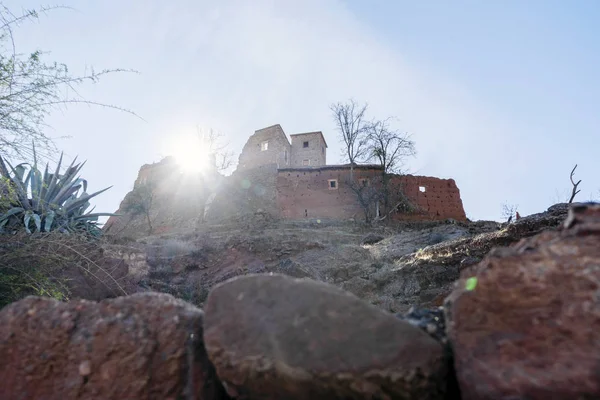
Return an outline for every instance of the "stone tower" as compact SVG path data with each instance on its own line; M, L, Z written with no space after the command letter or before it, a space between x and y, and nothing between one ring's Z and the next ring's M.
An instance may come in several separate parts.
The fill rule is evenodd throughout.
M250 169L266 165L276 165L277 168L282 168L289 167L290 159L291 147L285 133L279 124L258 130L249 138L240 155L239 159L238 170Z
M314 167L326 166L326 154L327 144L321 131L316 132L303 133L290 135L291 139L291 161L290 166L291 168Z

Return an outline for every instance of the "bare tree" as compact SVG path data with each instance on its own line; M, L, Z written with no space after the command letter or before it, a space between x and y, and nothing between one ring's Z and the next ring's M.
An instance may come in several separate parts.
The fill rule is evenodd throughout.
M229 144L224 142L224 135L221 133L211 128L207 131L204 131L197 127L197 132L203 147L205 148L210 157L213 157L214 165L217 171L222 172L227 170L233 166L235 153L232 151L228 150Z
M154 203L156 187L153 180L148 179L148 180L135 186L133 190L129 195L123 211L135 217L141 215L145 217L148 227L148 233L153 234L153 227L151 217L151 211Z
M502 217L509 223L511 222L514 216L515 216L518 209L518 205L505 203L502 206Z
M370 124L365 115L368 105L358 105L352 98L348 102L344 103L339 102L331 105L330 108L338 130L344 145L344 150L343 155L350 164L351 168L351 178L352 180L354 164L361 161L367 156L367 135Z
M375 219L379 217L379 204L382 199L382 194L381 185L379 181L380 177L364 178L356 180L352 177L346 181L345 184L355 194L359 204L363 211L365 224L370 224Z
M376 160L382 168L382 181L383 199L386 211L389 211L389 200L391 192L390 183L391 174L400 173L405 159L416 154L415 144L407 133L403 133L395 129L391 129L389 124L390 118L384 120L373 122L368 129L367 142L368 153L371 159Z
M51 157L56 153L54 139L43 131L48 127L46 119L51 112L72 104L82 104L93 105L120 110L135 115L132 111L113 105L87 100L77 92L77 87L86 82L96 83L101 77L110 73L127 71L122 69L108 69L97 72L92 70L79 75L72 75L66 65L54 62L49 63L43 60L45 54L38 50L30 54L21 54L17 52L13 33L15 28L25 21L38 19L40 14L60 7L55 7L26 10L16 14L0 2L0 152L6 159L16 157L29 159L33 157L30 144L32 140L36 143L38 154L44 157Z
M578 187L581 182L581 180L575 183L573 179L573 176L575 171L577 167L577 163L571 172L570 176L570 180L573 186L571 196L568 202L569 204L572 203L575 197L580 191L579 189L578 191Z
M378 161L386 174L400 173L403 162L407 157L416 155L415 143L410 139L410 135L390 128L389 124L390 118L384 120L373 122L370 126L367 137L368 151L370 158Z

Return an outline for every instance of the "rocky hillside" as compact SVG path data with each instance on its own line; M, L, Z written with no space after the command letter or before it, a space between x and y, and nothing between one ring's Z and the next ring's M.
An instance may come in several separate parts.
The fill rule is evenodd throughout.
M214 169L200 174L184 174L180 167L172 157L167 157L159 162L142 166L131 191L127 193L116 212L117 216L110 217L103 228L104 234L120 237L130 237L135 238L151 234L157 234L183 228L192 229L204 219L207 210L225 178Z
M391 281L379 281L381 293L400 303L423 293L423 287L445 286L442 270L463 270L440 310L415 309L397 317L331 284L279 274L250 274L215 285L210 291L202 310L164 293L143 293L96 302L84 301L60 302L49 298L29 297L0 309L0 397L4 399L270 399L310 400L321 399L483 400L502 399L563 400L600 398L598 371L600 359L600 205L574 205L564 219L565 205L558 205L541 214L524 218L509 226L485 224L404 227L402 232L372 232L353 245L362 232L323 222L315 230L303 225L281 227L283 238L270 231L273 221L262 220L268 241L258 233L233 233L230 228L207 232L179 243L206 243L194 253L151 253L150 264L159 259L171 267L170 274L191 277L191 272L211 269L210 263L220 259L210 251L223 246L236 251L222 258L223 265L252 265L256 269L282 268L281 259L295 263L287 271L345 284L355 278L371 281L382 270ZM347 276L332 276L331 262L347 265ZM441 234L451 239L414 251L413 244L439 242ZM369 263L382 265L358 274L353 273ZM411 291L397 290L413 276ZM533 235L507 247L488 248ZM298 232L311 229L313 241ZM143 277L157 271L151 264L147 274L137 271ZM292 244L300 241L304 247L300 249ZM307 260L317 263L311 269Z
M439 223L407 223L392 227L366 228L362 225L349 222L319 220L283 221L275 219L264 213L256 213L218 224L204 225L194 230L182 230L176 233L148 236L133 242L116 238L106 251L112 256L124 259L129 265L130 275L137 282L138 290L166 292L202 307L210 288L232 277L253 273L273 272L300 278L310 278L338 286L390 312L402 312L414 305L439 306L452 288L462 269L479 261L493 246L505 246L544 230L556 228L566 216L567 205L556 205L543 213L525 217L509 225L490 222L458 223L452 220Z

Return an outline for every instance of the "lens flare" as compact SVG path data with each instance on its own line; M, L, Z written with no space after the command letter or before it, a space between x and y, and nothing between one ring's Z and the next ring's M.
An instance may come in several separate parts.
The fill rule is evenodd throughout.
M188 135L175 138L172 143L171 153L175 158L177 162L184 172L189 173L197 173L206 172L210 167L210 158L208 149L201 139L195 135Z

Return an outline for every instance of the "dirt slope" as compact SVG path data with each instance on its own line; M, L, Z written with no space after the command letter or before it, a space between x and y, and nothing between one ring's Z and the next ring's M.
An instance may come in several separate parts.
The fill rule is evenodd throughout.
M367 229L359 224L336 221L280 221L261 213L220 224L207 225L197 230L143 238L135 242L110 245L110 251L126 260L130 265L130 273L137 279L140 290L153 290L167 292L202 306L209 289L216 284L232 277L249 273L268 272L282 273L296 277L306 277L335 284L374 304L393 312L406 311L411 305L438 306L449 292L461 269L478 261L494 246L504 246L560 224L566 215L567 205L557 205L542 213L523 218L510 225L504 225L492 222L458 223L451 221L436 223L407 223L394 228L380 227ZM367 234L383 237L382 241L369 245L361 244Z

